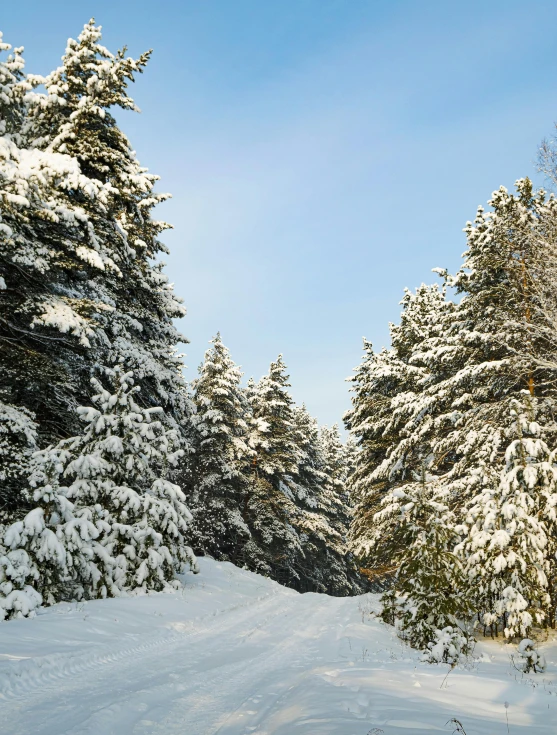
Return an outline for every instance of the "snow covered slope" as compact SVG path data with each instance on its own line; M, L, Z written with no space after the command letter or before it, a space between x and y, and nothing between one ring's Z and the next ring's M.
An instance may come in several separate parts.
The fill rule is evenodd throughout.
M200 559L201 575L188 575L183 594L162 594L81 604L60 604L42 612L37 618L0 624L0 734L5 735L326 735L364 735L378 727L387 735L453 731L446 723L452 717L460 718L469 735L506 735L508 714L510 735L555 733L557 729L557 644L545 644L548 672L523 679L511 665L508 648L500 643L481 644L475 651L480 661L447 674L448 667L420 664L418 654L400 643L389 628L372 617L378 606L375 595L338 599L315 594L301 595L229 564Z

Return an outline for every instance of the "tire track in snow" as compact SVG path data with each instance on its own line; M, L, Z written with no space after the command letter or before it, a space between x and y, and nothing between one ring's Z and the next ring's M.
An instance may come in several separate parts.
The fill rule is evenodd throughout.
M132 731L138 735L172 735L186 732L190 735L225 735L236 733L246 733L256 729L261 720L304 677L311 676L317 661L308 645L308 641L316 641L320 636L331 632L331 617L337 617L339 606L334 599L322 596L318 607L308 596L306 604L303 596L295 599L283 626L284 637L282 643L269 650L256 661L248 660L238 666L231 667L224 665L210 675L202 678L197 677L196 685L182 692L181 696L165 702L166 715L159 721L148 720L142 728ZM247 711L246 706L263 687L271 687L274 691L266 694L263 701L253 703ZM278 630L273 630L275 644ZM295 671L298 666L304 671ZM319 635L314 635L317 628Z
M23 660L13 664L13 669L0 673L0 699L7 701L25 697L40 690L90 671L138 657L154 649L159 651L163 648L171 649L187 640L190 641L206 634L217 628L225 630L227 624L222 622L221 616L226 616L250 607L250 618L261 615L261 610L274 601L277 594L274 590L268 594L248 603L235 605L218 611L209 616L213 622L198 629L193 628L190 632L171 632L155 635L138 645L128 645L116 650L97 649L85 656L81 653L77 654L52 654L41 659ZM187 620L188 625L194 626L201 621L205 622L206 618Z
M254 604L236 606L228 615L221 613L214 622L193 634L180 636L177 641L167 639L166 644L158 647L152 640L147 646L133 647L134 652L121 658L115 657L97 666L85 667L69 680L67 671L63 678L44 681L15 700L3 703L0 733L14 735L151 735L179 733L183 735L213 735L236 710L242 708L264 679L280 677L290 668L311 657L306 649L315 637L316 627L325 628L330 615L331 599L323 597L317 606L304 597L280 588ZM286 682L273 682L272 689L282 696L288 687ZM10 723L9 729L2 730L4 723Z

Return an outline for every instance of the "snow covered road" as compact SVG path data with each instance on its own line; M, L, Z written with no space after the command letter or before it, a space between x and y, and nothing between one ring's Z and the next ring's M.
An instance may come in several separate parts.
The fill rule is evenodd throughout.
M375 596L341 599L311 594L301 595L248 572L202 559L200 576L188 576L185 593L53 606L34 620L9 622L0 626L0 734L5 735L245 735L362 735L377 727L387 734L452 731L444 725L452 716L461 719L469 735L507 733L505 701L509 702L510 733L554 734L557 720L557 646L547 646L548 673L527 682L510 666L509 651L497 643L482 646L480 662L448 674L446 666L428 666L396 639L390 628L375 620L370 612L378 606Z

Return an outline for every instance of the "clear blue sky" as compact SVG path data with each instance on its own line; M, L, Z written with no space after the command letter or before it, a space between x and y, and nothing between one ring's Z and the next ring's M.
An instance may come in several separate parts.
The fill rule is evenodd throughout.
M516 178L533 174L537 144L551 132L557 115L557 2L456 2L345 0L133 0L26 0L1 7L0 26L8 43L25 46L29 72L44 73L56 66L69 36L75 37L91 15L104 26L104 43L113 50L126 43L134 55L152 46L153 62L131 91L144 113L119 117L143 164L162 176L162 188L175 197L158 212L176 227L165 239L171 249L167 270L189 311L180 327L192 342L187 348L188 378L193 378L209 339L218 330L247 375L261 376L280 351L290 369L294 397L325 423L337 422L349 404L346 378L359 361L364 334L378 347L388 343L388 322L397 320L402 289L435 280L431 267L457 268L465 245L462 227L498 185L512 186Z

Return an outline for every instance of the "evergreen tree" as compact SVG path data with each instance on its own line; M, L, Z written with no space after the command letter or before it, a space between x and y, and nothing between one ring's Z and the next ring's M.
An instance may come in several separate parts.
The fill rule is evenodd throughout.
M351 492L352 478L357 466L359 457L359 449L356 441L350 433L344 445L344 475L345 491L350 498L350 504L353 503Z
M297 466L297 449L294 434L293 400L287 390L290 385L282 355L279 355L276 361L271 363L268 374L260 380L251 399L251 405L255 429L252 433L251 444L257 453L257 465L260 473L278 488L289 494L284 482L284 476L293 473Z
M470 527L466 539L459 548L465 554L471 586L475 594L475 605L481 623L494 634L501 628L507 637L527 636L533 624L540 624L551 606L551 598L548 592L548 573L555 560L548 557L548 539L555 526L555 508L557 504L557 472L553 456L542 437L542 428L536 419L539 412L536 399L527 392L522 401L512 399L511 404L512 427L510 433L514 435L505 452L506 467L498 474L488 467L478 468L477 472L482 475L483 490L472 502L468 516Z
M348 488L348 480L352 470L351 463L355 457L353 443L342 444L338 424L331 427L322 426L319 435L319 443L323 461L323 470L325 477L325 482L322 494L332 523L346 543L348 531L353 515L352 503Z
M183 453L176 430L165 428L163 411L160 407L142 408L134 401L140 386L134 386L133 374L116 367L113 372L114 393L108 391L95 379L91 379L98 392L92 400L99 408L88 407L79 410L81 419L86 423L85 433L66 443L72 457L63 474L72 480L67 493L80 515L87 515L95 522L98 507L102 509L98 522L109 523L99 541L111 558L107 564L102 557L98 562L104 565L100 594L114 595L125 589L161 590L176 585L175 576L187 563L195 568L195 559L186 541L191 514L185 504L185 497L180 488L167 479L168 471L176 465Z
M251 465L244 468L247 485L247 500L245 517L253 536L246 550L252 558L250 567L269 575L284 583L295 584L300 575L294 568L295 564L303 555L300 538L293 525L297 512L291 485L298 463L299 457L294 430L294 402L287 389L289 385L283 360L280 354L276 362L271 363L269 371L257 384L249 379L245 393L249 408L248 421L249 425L248 442L253 454Z
M502 187L490 199L491 213L480 208L474 224L468 223L466 233L468 246L462 267L454 277L441 270L447 286L453 287L462 298L457 305L436 297L432 289L408 296L400 326L393 329L393 347L379 357L370 353L358 373L353 408L347 418L348 426L358 439L361 450L352 482L358 505L352 531L354 549L376 568L390 563L386 551L390 533L399 534L400 528L377 524L376 513L382 497L407 481L424 461L430 477L459 523L466 517L468 507L475 507L481 494L498 493L498 473L505 465L509 401L525 389L545 400L552 394L553 368L543 357L547 344L547 325L535 284L540 277L545 242L551 229L546 220L553 217L554 200L548 200L544 192L533 192L530 180L518 181L515 196ZM380 529L386 534L381 544L376 541Z
M250 419L250 446L255 449L256 455L248 474L247 520L253 535L249 544L258 549L252 553L260 565L266 564L269 574L280 581L303 591L320 591L341 596L362 590L362 584L351 557L347 556L346 535L350 512L344 479L346 474L342 444L336 427L322 431L304 406L296 407L287 391L288 383L283 362L280 356L257 386L249 380L246 392L252 411Z
M387 553L387 537L381 545L375 542L375 519L385 495L395 488L411 481L431 453L432 407L431 392L444 368L442 355L445 324L453 310L452 305L445 298L445 293L436 286L421 286L414 294L407 290L402 302L403 308L400 325L391 325L392 347L375 354L369 342L364 341L365 356L352 381L352 407L345 417L346 426L357 440L358 451L354 469L350 479L350 489L355 505L354 519L351 529L351 548L364 563L373 578L380 580L394 571L393 562Z
M143 401L163 406L166 412L180 420L187 410L181 375L182 363L175 347L183 338L173 326L172 319L182 317L185 311L162 270L164 264L152 262L159 252L168 252L158 237L169 225L151 218L153 208L170 197L153 191L159 178L141 167L127 138L117 125L111 112L113 108L138 111L126 90L136 74L142 72L150 57L150 51L136 59L126 56L126 48L114 55L101 45L101 29L91 20L85 26L77 41L70 39L60 67L44 79L46 94L37 96L30 109L26 133L33 146L47 151L68 153L77 159L82 171L103 190L89 211L97 230L109 246L117 270L105 273L104 293L106 309L101 314L99 347L106 345L102 364L123 360L134 372L142 387Z
M28 473L30 455L36 445L37 429L32 413L23 409L19 409L2 401L2 396L7 397L5 389L0 394L0 482L2 486L2 495L0 501L0 529L13 510L23 503L21 487ZM5 60L0 60L0 200L2 204L0 208L0 246L12 231L5 222L7 212L14 209L14 194L8 191L8 163L11 153L18 150L13 139L17 140L23 118L22 85L24 62L22 56L23 49L18 48ZM0 31L0 53L10 51L11 45L3 42L3 35ZM5 291L7 287L4 269L0 273L0 291Z
M544 655L538 651L535 643L533 640L526 638L519 643L517 651L519 658L520 668L524 673L528 673L532 672L536 673L540 673L545 671L547 665L546 660Z
M382 544L387 538L388 554L397 568L392 585L383 595L383 616L387 621L398 625L402 636L411 646L427 651L437 644L440 630L457 630L469 616L470 610L467 600L465 578L461 564L453 552L457 537L454 518L448 507L446 494L439 490L427 475L424 466L421 480L393 489L382 500L382 509L376 514L374 535L370 542ZM466 645L460 651L466 653Z
M98 548L94 541L99 534L99 530L86 515L75 516L73 504L67 498L67 488L60 486L61 475L69 457L68 452L61 447L52 447L34 454L31 464L30 481L34 506L25 516L8 527L3 536L5 550L0 559L0 617L28 617L33 615L36 608L42 604L52 604L60 600L82 598L85 589L90 590L99 582L100 573L93 559Z
M251 453L246 443L248 428L246 420L246 400L240 387L241 373L230 357L230 353L218 335L211 340L212 348L205 353L205 359L199 369L199 377L193 384L193 397L196 408L195 422L197 437L192 465L190 506L194 519L190 533L196 553L208 553L218 559L235 559L250 537L250 532L243 517L247 500L246 479L240 468L249 462Z
M24 60L22 56L23 47L15 48L13 53L8 56L6 60L0 61L0 136L11 141L18 141L24 114L23 96L27 88L23 81ZM3 41L3 33L0 31L0 52L9 52L13 48Z
M88 181L80 172L76 161L65 155L32 150L25 147L21 130L25 119L24 95L30 86L23 77L23 61L20 48L13 55L0 63L0 339L1 343L0 398L2 405L2 451L12 458L6 472L6 507L10 513L27 506L28 497L21 490L26 481L27 463L25 455L37 440L64 434L64 413L72 403L75 387L74 372L91 334L89 315L92 304L83 280L76 279L71 288L63 287L70 262L80 271L81 255L89 253L96 242L95 234L81 206L68 202L67 191L73 191L76 199L94 196ZM52 322L54 329L44 330L44 320ZM0 51L10 50L8 44L0 44ZM105 267L100 254L99 264Z
M294 408L293 419L298 461L296 470L286 481L291 492L296 509L292 522L301 541L301 554L291 562L298 578L296 585L302 589L340 594L346 594L351 588L347 575L345 559L345 538L335 526L334 519L335 513L341 509L341 502L335 493L336 487L331 487L328 482L327 469L317 421L311 417L305 406Z
M90 376L102 367L118 362L133 370L142 388L141 401L146 406L163 405L166 417L188 435L190 406L175 345L183 340L171 321L185 312L155 257L165 249L157 238L167 225L152 218L152 208L167 197L153 192L157 178L141 167L125 135L120 131L110 109L136 109L126 87L145 66L149 54L131 60L123 51L113 55L100 44L100 28L89 22L77 41L70 40L60 68L45 78L27 77L27 88L44 82L46 92L27 93L19 138L27 146L18 151L10 150L10 161L21 160L19 169L11 164L4 186L10 206L3 218L10 230L3 230L1 270L7 287L0 294L10 318L1 324L8 347L6 377L0 388L10 393L6 402L35 412L42 443L76 433L75 405L90 400Z
M468 223L466 229L468 246L462 267L453 278L443 273L447 283L463 296L446 330L445 362L448 368L447 376L434 388L436 434L433 449L442 458L451 495L461 508L480 491L478 468L485 465L503 466L509 400L526 387L531 395L547 393L549 375L537 366L535 357L544 347L534 328L539 315L535 307L535 296L528 285L530 266L543 255L536 251L536 233L545 201L545 192L533 193L530 180L517 181L517 194L511 194L503 187L494 193L490 202L493 212L486 212L480 207L474 224Z
M110 393L96 379L92 379L97 394L92 398L97 407L79 407L78 412L85 425L84 432L36 455L36 468L31 478L37 507L7 529L4 543L11 553L4 563L4 581L13 582L12 558L26 571L15 576L18 588L23 590L29 581L45 603L78 597L117 596L126 591L171 589L177 585L175 575L188 563L195 571L195 559L185 540L191 518L182 490L166 478L169 468L176 464L183 450L179 449L177 431L164 427L161 408L142 409L134 399L140 387L134 386L133 374L116 367L111 372L114 392Z
M31 455L36 448L37 434L37 427L32 415L29 411L6 404L0 400L0 480L2 491L0 498L0 530L3 524L13 519L14 513L29 504L29 496L24 489L30 470Z

